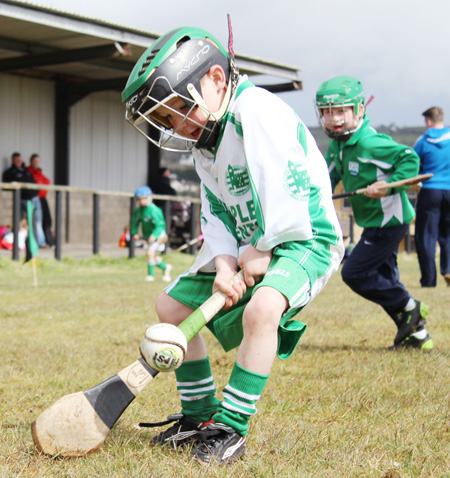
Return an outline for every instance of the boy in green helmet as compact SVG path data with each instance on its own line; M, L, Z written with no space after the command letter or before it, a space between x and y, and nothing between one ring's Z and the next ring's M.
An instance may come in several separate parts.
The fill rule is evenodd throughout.
M130 234L136 240L140 240L139 231L139 227L141 227L143 236L147 243L147 256L148 260L146 281L150 282L154 281L154 271L155 265L163 271L162 281L166 282L171 282L170 274L172 267L170 264L166 264L160 256L158 256L158 252L163 252L168 238L165 228L167 228L162 210L152 203L152 190L147 186L142 186L135 191L135 197L138 203L138 207L133 212L131 220L131 225Z
M192 151L197 172L201 180L201 225L204 243L192 267L173 282L157 299L156 308L160 321L178 325L216 290L222 290L227 296L225 307L207 326L226 351L238 347L237 357L221 402L217 396L205 342L199 333L190 341L184 363L175 372L183 413L168 417L176 423L152 439L153 443L178 445L194 440L193 458L202 462L229 463L244 455L250 418L254 415L275 357L286 359L292 354L306 326L294 318L319 292L338 268L343 255L343 240L331 197L331 189L325 161L310 133L292 109L276 96L252 84L246 76L240 76L235 66L231 46L228 54L217 40L206 31L194 28L179 28L161 37L139 60L130 76L122 97L127 109L127 119L149 139L162 149ZM232 286L228 284L239 268L244 270L244 280ZM149 127L160 134L148 134Z
M429 310L427 305L413 298L399 280L397 257L399 243L405 235L415 213L406 193L406 188L385 189L379 190L379 186L416 176L419 170L419 158L412 148L397 143L390 137L376 132L371 126L365 112L363 87L360 81L348 76L338 76L322 83L316 94L316 107L321 127L331 139L325 157L327 161L333 190L341 180L346 191L368 188L366 193L349 197L356 223L364 229L360 240L346 260L342 269L343 280L351 289L363 297L382 306L398 327L393 348L415 348L427 350L433 349L433 342L425 327L425 319Z

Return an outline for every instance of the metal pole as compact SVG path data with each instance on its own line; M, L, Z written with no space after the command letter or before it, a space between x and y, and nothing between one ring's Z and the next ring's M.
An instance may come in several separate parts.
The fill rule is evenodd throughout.
M66 195L66 201L65 206L66 204L65 217L65 242L68 243L70 242L70 194L67 190Z
M99 237L100 235L100 221L99 208L100 210L99 203L99 195L94 193L93 196L93 253L94 255L99 253L100 245Z
M191 212L190 235L190 240L194 239L197 236L199 220L199 213L200 209L198 204L192 202L191 207ZM190 246L188 250L189 254L195 254L195 253L197 246L196 244Z
M62 233L62 191L56 191L55 200L55 259L61 260L61 255Z
M19 259L19 235L21 212L21 189L13 189L13 223L12 228L14 240L13 245L13 250L12 259L18 261Z
M172 202L170 200L166 200L164 203L164 214L166 226L166 232L168 236L169 237L170 237L171 225L171 213L170 215ZM170 241L168 241L164 250L162 254L164 255L167 254L167 250L169 246Z
M135 245L133 237L131 233L131 218L133 214L135 207L135 199L133 195L130 200L130 222L129 220L130 228L130 238L129 253L129 257L130 259L134 258L135 254Z
M350 243L354 243L354 220L353 215L350 215L349 218L349 227Z

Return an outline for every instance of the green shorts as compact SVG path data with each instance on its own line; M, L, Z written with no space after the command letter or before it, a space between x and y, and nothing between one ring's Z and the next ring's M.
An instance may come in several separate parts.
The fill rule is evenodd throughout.
M290 307L281 319L278 331L278 347L277 354L280 359L286 359L292 354L305 330L307 325L293 319L310 300L310 281L306 271L295 261L285 256L274 256L267 272L262 281L253 287L247 287L247 291L238 304L227 310L221 310L207 325L208 329L213 333L226 352L239 346L243 338L242 316L245 307L254 293L259 287L266 286L274 288L284 295L289 301ZM195 310L211 296L215 273L199 273L192 275L185 273L165 289L169 296L190 307Z

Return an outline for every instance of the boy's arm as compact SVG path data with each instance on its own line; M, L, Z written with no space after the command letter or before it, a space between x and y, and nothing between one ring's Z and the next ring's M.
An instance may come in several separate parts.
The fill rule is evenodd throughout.
M154 205L154 207L152 210L152 214L155 224L155 228L152 232L151 235L155 237L155 238L159 238L162 234L167 232L166 229L166 224L163 212L158 206Z
M339 183L341 180L341 175L339 169L340 167L333 158L334 156L330 151L330 145L327 151L324 156L328 166L328 170L331 182L332 187L332 191L334 191L336 187Z
M410 178L415 176L418 174L420 165L420 159L416 152L410 147L396 142L390 138L383 140L378 140L376 148L373 151L374 155L373 156L383 162L385 161L393 165L393 172L387 180L387 184ZM399 188L389 189L387 195L395 194L407 190L409 186Z
M269 251L281 243L308 240L312 238L311 218L309 209L310 195L323 188L322 194L328 189L331 202L331 187L326 163L311 134L290 108L273 95L266 95L264 102L253 102L250 108L241 111L239 119L242 125L247 170L253 198L254 216L257 220L257 229L254 233L251 244L260 251Z
M231 256L237 259L239 247L239 241L236 235L236 224L234 219L224 202L219 192L215 181L197 166L197 172L202 180L201 189L201 228L204 239L204 247L208 248L210 254L214 257L222 254Z

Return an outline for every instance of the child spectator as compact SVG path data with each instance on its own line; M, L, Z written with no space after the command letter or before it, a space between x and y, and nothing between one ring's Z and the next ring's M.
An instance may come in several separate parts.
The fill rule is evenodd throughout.
M157 256L157 252L163 252L168 238L165 228L166 227L163 213L161 209L152 203L152 190L147 186L142 186L135 191L135 197L139 205L133 213L131 221L131 234L134 240L139 240L139 226L141 226L143 237L148 244L147 256L148 260L148 273L145 281L154 281L154 267L156 266L163 271L162 281L167 282L171 281L170 274L172 267L170 264L166 264L161 257Z

